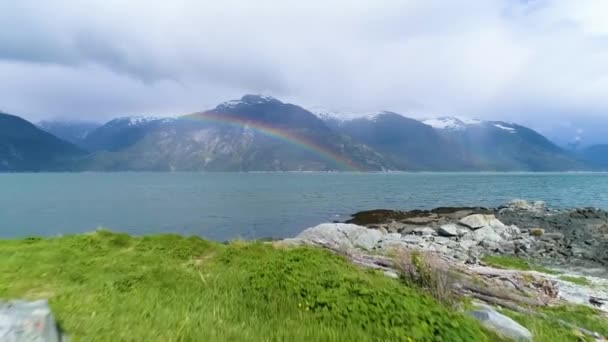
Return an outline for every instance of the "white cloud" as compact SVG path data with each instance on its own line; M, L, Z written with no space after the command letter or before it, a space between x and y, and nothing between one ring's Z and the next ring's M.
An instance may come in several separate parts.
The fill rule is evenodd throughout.
M127 113L173 114L203 109L246 92L265 93L301 104L362 110L387 109L418 117L439 114L456 114L474 117L504 119L540 126L548 121L571 121L582 113L590 117L606 116L608 103L608 25L604 14L608 12L608 4L603 0L471 0L455 1L433 0L341 0L281 1L261 0L193 1L93 0L80 2L64 0L45 1L22 0L0 2L0 20L7 29L0 31L0 108L35 119L51 116L106 118Z

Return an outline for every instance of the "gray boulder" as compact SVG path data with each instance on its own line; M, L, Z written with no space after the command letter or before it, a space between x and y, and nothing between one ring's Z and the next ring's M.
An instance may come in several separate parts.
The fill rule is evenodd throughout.
M489 226L485 226L482 228L478 229L471 233L474 241L480 242L484 241L501 242L503 239L499 234L494 231L492 227L488 225Z
M0 341L15 342L25 342L29 341L42 342L59 342L63 340L50 309L46 300L42 300L32 302L20 301L0 302Z
M294 240L312 244L326 244L345 249L360 248L367 250L371 250L383 239L383 234L377 230L364 227L352 224L338 223L325 223L307 229L300 233Z
M511 339L515 341L532 341L532 335L529 330L524 327L510 318L496 311L491 307L486 305L478 304L474 310L468 312L468 314L480 322L484 326L500 335Z
M458 226L454 224L447 224L440 226L437 231L437 233L441 236L449 237L458 236L460 232Z
M490 225L490 222L495 219L495 216L493 215L473 214L475 215L470 215L463 218L458 222L463 225L472 229L477 229Z

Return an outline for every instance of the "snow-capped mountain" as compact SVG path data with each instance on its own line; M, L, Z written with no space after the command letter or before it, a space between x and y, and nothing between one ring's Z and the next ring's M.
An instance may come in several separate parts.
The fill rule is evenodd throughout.
M579 170L585 166L574 156L555 145L539 133L527 127L504 121L487 121L457 117L443 117L432 119L428 119L421 121L433 128L456 149L463 151L473 169L498 170L518 170L533 171L556 170Z

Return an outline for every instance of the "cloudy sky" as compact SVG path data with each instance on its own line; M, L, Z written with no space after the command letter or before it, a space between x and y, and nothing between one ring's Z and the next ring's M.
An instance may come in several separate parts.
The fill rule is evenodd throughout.
M413 117L451 115L508 120L528 124L548 134L566 129L570 139L599 130L596 122L608 121L608 0L334 0L293 1L289 0L158 1L138 0L21 0L0 2L0 109L34 120L60 117L98 120L133 114L174 115L213 107L216 103L250 93L263 93L298 104L359 111L387 109Z

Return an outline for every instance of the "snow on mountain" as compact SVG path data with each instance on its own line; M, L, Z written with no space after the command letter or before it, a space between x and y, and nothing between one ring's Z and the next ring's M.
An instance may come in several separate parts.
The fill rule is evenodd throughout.
M280 101L271 96L263 95L244 95L241 99L235 100L226 101L221 103L217 106L217 109L232 109L242 105L262 104L272 102L280 102Z
M432 127L437 129L460 130L464 129L468 126L473 125L477 125L483 123L483 121L475 119L469 119L469 118L450 116L452 117L442 117L423 120L422 122Z
M516 133L516 129L512 127L508 127L504 125L506 123L494 123L494 125L495 127L509 132L510 133Z
M123 117L115 119L111 121L115 124L122 124L128 126L138 126L147 124L152 122L156 122L165 123L172 122L176 118L159 117L147 116L131 116L127 117Z
M333 120L341 122L358 119L366 119L374 121L376 118L388 112L384 111L362 112L343 110L345 111L340 111L329 109L322 107L313 107L308 109L309 111L324 121Z

